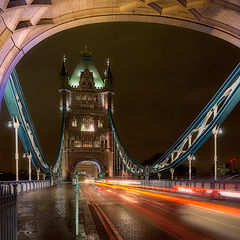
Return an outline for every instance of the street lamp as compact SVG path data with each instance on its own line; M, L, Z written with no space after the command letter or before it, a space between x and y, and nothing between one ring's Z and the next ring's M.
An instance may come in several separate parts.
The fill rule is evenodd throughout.
M29 173L29 181L31 181L31 162L32 156L31 152L27 153L23 153L23 158L28 158Z
M191 167L192 163L191 165L192 160L196 160L196 159L195 155L188 155L189 165L189 180L193 179L192 178L192 165Z
M39 180L40 168L36 168L37 178L38 182Z
M75 188L74 187L75 193L75 220L76 231L75 233L77 237L79 234L79 202L78 204L79 198L79 192L78 177L78 173L75 173L75 179L73 179L73 184Z
M212 132L214 136L214 180L217 180L217 136L218 134L222 134L223 132L223 130L219 127L221 126L217 126L213 128Z
M19 121L17 117L13 117L12 121L8 121L8 126L10 127L14 127L15 131L15 153L16 169L16 181L20 180L18 178L18 162L19 158L18 147L18 129L20 125Z

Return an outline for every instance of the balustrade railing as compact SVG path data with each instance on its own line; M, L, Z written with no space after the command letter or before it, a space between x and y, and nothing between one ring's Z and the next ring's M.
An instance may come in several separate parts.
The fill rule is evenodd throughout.
M51 180L42 180L40 181L34 180L32 181L0 181L0 240L17 240L17 195L39 190L42 189L47 188L53 185L55 183Z
M46 188L51 186L55 183L51 180L42 180L36 181L38 180L26 181L23 180L19 181L0 181L0 188L3 187L12 193L14 192L14 187L16 184L16 188L17 194L21 194L38 190Z
M15 183L14 185L14 182L11 186L7 185L1 184L0 187L0 240L16 240L17 238L17 184Z

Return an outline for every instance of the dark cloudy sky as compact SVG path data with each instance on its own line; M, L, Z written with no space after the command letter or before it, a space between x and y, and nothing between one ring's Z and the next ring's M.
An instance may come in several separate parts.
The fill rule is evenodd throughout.
M32 49L27 54L19 63L16 68L33 121L44 152L48 161L52 161L56 150L60 127L58 90L59 86L59 75L63 53L67 56L68 73L72 73L79 60L81 50L87 44L95 60L95 64L102 76L105 66L105 61L109 56L111 63L115 86L115 120L121 138L127 149L137 160L142 161L159 152L165 152L184 131L196 117L240 61L240 50L232 45L214 37L195 31L163 25L136 23L105 23L76 28L59 33L42 42ZM234 110L223 124L224 135L219 138L219 158L225 162L236 156L240 166L240 128L239 124L240 114L239 103ZM0 170L15 171L14 164L14 139L13 130L6 128L6 123L9 117L4 103L3 105L0 120ZM196 154L197 160L192 164L197 167L199 172L208 172L213 161L213 142L212 137ZM27 161L20 160L20 168L27 168Z

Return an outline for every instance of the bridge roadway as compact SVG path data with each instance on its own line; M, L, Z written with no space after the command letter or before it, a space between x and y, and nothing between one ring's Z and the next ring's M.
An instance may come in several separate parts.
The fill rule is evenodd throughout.
M206 200L206 207L197 206L189 201L186 205L183 201L172 201L173 194L165 193L170 197L170 201L159 197L146 195L139 192L101 185L91 184L80 184L80 202L83 201L87 202L96 226L100 239L152 240L157 239L171 240L175 239L192 240L200 240L223 239L228 240L235 239L239 239L240 233L240 209L227 202L226 211L222 208L217 209L216 206L220 202ZM62 184L62 185L39 191L26 194L18 197L18 240L32 239L36 240L61 239L65 240L70 239L88 239L86 238L74 238L74 217L75 209L74 192L73 187L69 184ZM84 221L82 215L82 210L80 207L80 232L82 232L81 227ZM216 208L212 208L213 202ZM90 222L85 217L85 221Z

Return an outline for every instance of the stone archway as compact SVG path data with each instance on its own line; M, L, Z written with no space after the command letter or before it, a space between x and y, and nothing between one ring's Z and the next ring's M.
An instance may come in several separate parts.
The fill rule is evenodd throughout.
M56 33L71 28L88 24L110 22L146 22L164 24L177 26L195 30L209 34L225 40L239 47L240 47L240 4L232 0L167 0L163 1L149 0L129 0L121 1L117 0L109 1L85 0L80 1L76 0L9 0L0 2L0 70L0 106L5 86L10 74L18 62L30 49L43 40Z
M81 173L85 172L86 177L89 177L97 179L99 174L102 172L101 166L100 165L98 161L94 160L82 160L84 161L79 161L75 166L75 172Z

